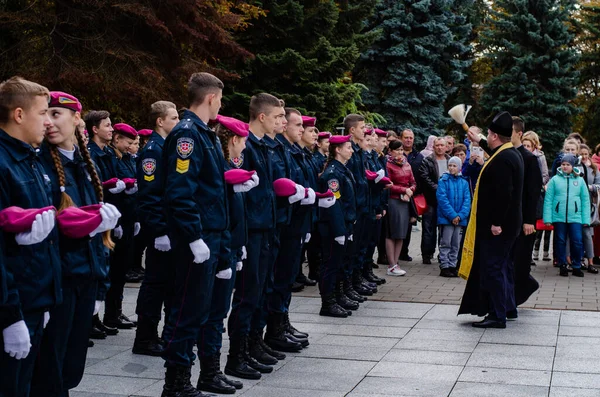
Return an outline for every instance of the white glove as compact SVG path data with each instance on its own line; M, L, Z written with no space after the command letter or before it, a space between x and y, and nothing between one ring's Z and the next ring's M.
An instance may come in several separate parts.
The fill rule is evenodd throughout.
M301 201L301 205L311 205L315 203L316 197L314 190L312 188L308 188L307 195L307 197L302 199Z
M131 195L137 193L138 191L138 186L137 182L135 182L133 187L130 188L125 190L125 192L127 195Z
M12 357L18 360L26 358L29 353L31 345L29 332L25 322L21 320L9 326L3 330L4 347L4 351Z
M345 236L338 236L340 237L335 237L334 239L338 244L343 245L345 244Z
M115 238L120 239L122 238L123 234L123 230L121 226L117 226L113 231Z
M39 243L45 240L54 228L55 224L55 210L49 210L37 215L31 227L31 231L29 232L18 233L15 237L17 244L22 245L31 245Z
M255 187L259 185L259 181L260 181L258 176L257 173L254 173L251 178L251 182L252 181L254 185L253 187Z
M50 313L48 312L44 312L44 319L43 328L45 329L50 319Z
M216 277L220 279L231 279L232 275L232 270L233 269L229 268L228 269L220 271L216 274Z
M102 206L99 211L102 217L101 223L94 231L89 234L90 237L93 237L97 234L102 233L106 231L114 229L118 221L121 216L121 214L115 206L106 202Z
M385 171L382 169L381 169L377 171L377 175L378 175L374 181L376 182L374 183L379 183L385 176Z
M233 185L233 189L235 193L243 193L247 192L256 186L253 180L251 179L241 184L235 184Z
M247 259L247 251L245 246L243 246L241 250L242 250L241 260Z
M243 268L243 262L239 261L241 262L237 262L236 265L236 271L241 271Z
M210 249L201 238L189 244L191 250L194 256L194 263L198 264L207 261L210 257Z
M134 227L134 236L137 236L139 233L141 229L141 226L139 222L135 222Z
M93 314L96 315L99 313L102 301L100 301L96 300L95 303L94 307L94 311Z
M154 245L155 249L162 252L166 252L171 250L171 247L170 240L167 234L156 238L155 241Z
M334 197L329 197L325 198L320 198L318 202L318 206L322 208L329 208L335 204L336 200L336 198Z
M353 241L353 235L350 235L348 238L349 241Z
M289 197L288 198L290 204L293 204L305 198L305 189L302 185L296 184L296 193Z
M113 188L109 189L109 192L113 194L117 194L120 193L126 189L126 185L122 180L118 180L116 183L116 186Z
M311 233L307 233L305 238L304 243L308 243L310 241L311 237Z

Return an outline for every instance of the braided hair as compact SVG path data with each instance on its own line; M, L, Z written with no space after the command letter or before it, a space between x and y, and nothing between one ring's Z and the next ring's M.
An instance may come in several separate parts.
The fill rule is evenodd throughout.
M319 175L320 176L327 168L330 163L335 159L336 154L336 150L339 146L340 147L345 143L340 143L342 144L330 144L330 148L329 149L327 158L324 165L323 169Z
M54 167L58 175L61 197L60 204L58 210L59 213L65 209L71 207L75 206L75 205L72 199L66 192L66 178L62 162L58 151L57 146L51 144L47 141L50 153L53 161Z
M232 160L230 156L228 142L236 135L231 131L219 123L215 127L215 132L217 135L221 144L222 151L225 159L228 163Z

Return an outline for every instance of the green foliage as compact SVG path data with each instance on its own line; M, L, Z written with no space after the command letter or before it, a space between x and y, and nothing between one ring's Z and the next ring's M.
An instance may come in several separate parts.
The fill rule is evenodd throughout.
M481 103L489 119L498 112L505 110L524 119L527 130L534 130L540 135L545 150L553 155L562 145L562 141L571 131L571 117L578 113L572 101L576 94L577 74L575 66L578 60L578 55L574 47L574 35L570 30L575 4L575 0L552 0L544 1L522 0L497 0L494 5L481 37L481 42L486 51L486 55L491 61L495 76L484 86Z

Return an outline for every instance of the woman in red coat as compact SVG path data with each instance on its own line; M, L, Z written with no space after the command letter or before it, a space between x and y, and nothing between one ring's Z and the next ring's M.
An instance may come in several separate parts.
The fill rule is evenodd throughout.
M416 184L411 167L404 154L402 143L399 141L392 141L389 145L389 149L387 159L387 169L389 177L393 183L390 191L386 229L386 252L389 263L387 275L394 276L403 276L406 272L398 267L398 262L403 242L408 232L408 227L411 220L409 208L410 200L416 189Z

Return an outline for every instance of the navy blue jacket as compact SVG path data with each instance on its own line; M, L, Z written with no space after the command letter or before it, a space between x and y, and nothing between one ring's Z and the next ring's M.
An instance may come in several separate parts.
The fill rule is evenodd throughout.
M100 281L99 286L102 291L98 296L98 300L104 300L106 291L103 287L108 281L108 261L109 251L102 243L102 234L98 234L92 238L71 239L61 234L59 244L62 263L62 277L64 285L75 285L79 281ZM71 198L77 207L98 204L98 199L90 176L87 170L85 162L81 156L77 148L73 161L59 153L65 176L65 191ZM61 201L60 182L48 146L44 145L42 149L42 160L45 169L49 172L52 188L52 198L54 206L58 209Z
M320 208L319 215L319 222L328 226L324 229L320 229L323 235L327 235L335 237L343 236L347 237L354 233L353 226L357 218L357 204L355 192L355 183L353 175L347 167L337 160L334 160L329 163L319 179L319 192L325 192L329 189L333 192L336 198L336 203L330 208Z
M273 181L282 178L287 178L296 182L297 170L292 170L291 158L289 152L287 151L279 138L282 135L278 135L273 139L265 134L263 139L265 144L268 148L269 152L269 158L273 171ZM292 218L293 208L289 203L289 201L285 198L276 197L276 221L278 225L289 225Z
M108 145L102 150L93 140L89 140L88 149L91 157L99 171L99 176L101 181L104 182L113 178L117 177L117 158L113 150ZM104 196L105 202L108 202L116 206L119 204L121 193L115 195L109 192L109 189L104 189Z
M23 313L43 312L62 302L61 278L61 265L58 241L58 227L55 228L44 241L33 245L17 245L15 238L15 234L4 232L4 264L0 294L4 303L0 308L0 329L23 319ZM12 137L0 128L0 210L14 205L25 209L46 207L53 205L51 180L39 157L39 151L27 144Z
M246 193L247 214L248 230L270 230L275 228L276 216L276 204L273 186L274 174L269 152L269 147L265 144L264 139L259 139L250 131L243 154L243 161L242 168L251 171L256 171L259 178L259 185Z
M324 163L321 164L312 151L305 147L303 149L306 167L308 174L308 178L309 182L307 187L313 188L313 190L318 191L318 179L319 175L322 171ZM318 218L318 206L319 205L315 204L312 209L313 216L312 217L312 221L313 225L317 222ZM324 156L320 155L324 158L325 160Z
M163 161L163 151L165 139L156 132L153 132L146 145L138 155L137 170L137 181L138 185L137 202L137 215L145 234L153 239L169 234L168 233L166 210L163 204L163 196L165 188L165 165Z
M235 193L232 186L228 186L228 191L227 191L229 203L230 226L229 229L231 237L230 247L232 260L236 263L241 261L242 251L241 249L247 244L248 234L246 215L246 201L245 197L247 193ZM237 168L239 167L230 162L226 164L226 170Z
M368 181L369 185L370 193L370 205L371 215L382 214L384 208L383 206L384 184L375 183L374 181ZM376 151L366 152L365 154L367 161L367 169L373 172L377 172L381 169L383 169L387 176L387 167L382 168Z
M413 149L406 157L415 178L417 184L417 188L415 194L421 193L420 187L421 183L418 177L418 171L421 164L424 159L423 155L413 147ZM386 166L383 168L386 169Z
M137 220L137 205L136 203L137 193L131 194L132 195L126 194L124 190L119 195L117 206L122 215L119 220L119 224L132 226ZM126 178L136 178L136 162L133 156L128 153L123 153L121 158L117 162L116 168L117 172L117 178L122 180Z
M322 154L319 150L315 150L313 153L313 159L318 169L318 173L322 172L324 167L327 160L326 156Z
M165 206L167 210L167 222L171 236L175 236L176 241L188 244L202 238L204 230L211 231L226 231L229 225L229 217L227 205L226 185L224 179L225 161L216 136L197 115L186 109L181 120L166 139L163 154L166 167L165 178Z
M354 177L355 184L356 184L355 188L357 212L360 215L365 215L369 213L369 186L367 181L365 172L366 168L366 161L365 152L356 144L352 141L352 146L354 153L346 165L346 166L351 172Z

